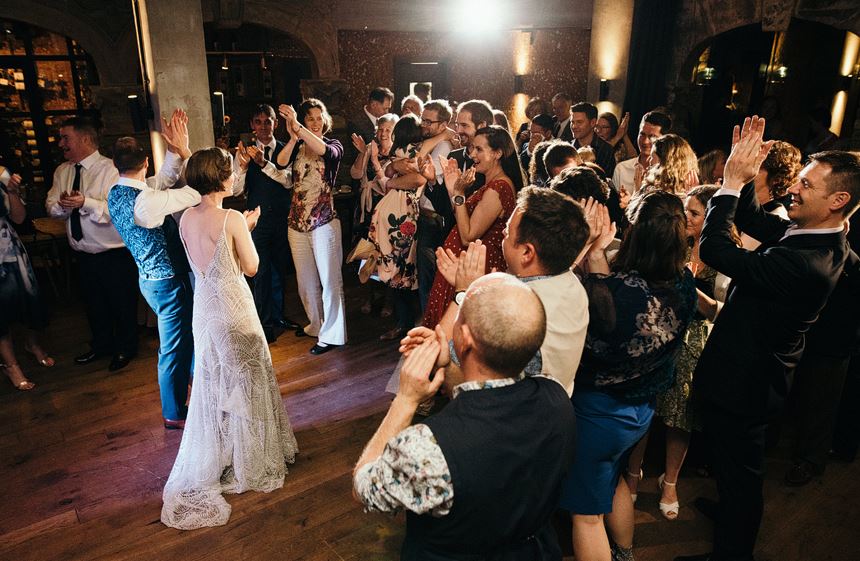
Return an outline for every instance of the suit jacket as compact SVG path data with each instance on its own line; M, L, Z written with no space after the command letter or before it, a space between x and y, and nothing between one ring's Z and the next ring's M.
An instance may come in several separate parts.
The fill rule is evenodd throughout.
M375 137L376 130L376 126L374 122L373 123L362 108L361 110L353 115L348 122L348 126L350 134L355 133L361 136L367 144Z
M570 122L569 118L562 121L558 121L556 117L556 121L553 130L553 136L558 139L564 141L569 142L573 142L573 134L570 128Z
M739 198L727 195L713 197L710 201L700 243L700 256L710 266L733 279L723 308L701 355L694 376L694 392L696 397L733 414L749 418L763 419L779 410L790 388L791 377L804 348L804 334L815 321L840 277L849 250L844 233L785 235L791 223L761 210L751 184L744 187ZM732 223L762 242L762 246L753 252L738 248L730 237Z
M286 189L276 181L267 176L253 160L249 162L245 178L245 191L247 195L247 208L251 209L261 206L261 217L280 219L285 219L291 203L291 190ZM277 139L275 149L269 157L269 161L276 162L278 156L286 144Z

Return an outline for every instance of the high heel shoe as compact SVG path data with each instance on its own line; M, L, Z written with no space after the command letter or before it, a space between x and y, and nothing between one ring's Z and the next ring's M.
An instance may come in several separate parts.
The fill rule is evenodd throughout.
M679 502L677 501L670 503L664 503L661 501L658 506L664 518L671 521L676 520L679 514ZM673 487L677 485L677 482L671 483L665 481L665 473L658 477L658 486L662 492L664 485Z
M638 489L638 482L642 482L641 481L645 475L641 467L638 474L633 473L628 470L625 474L625 478L631 478L637 480L637 491ZM631 491L631 496L632 502L635 506L638 496L638 493L632 493Z
M46 368L52 368L55 364L55 360L49 355L43 351L42 352L43 354L41 360L38 356L34 349L30 347L25 345L24 350L28 353L42 366Z
M14 364L8 365L4 364L0 364L0 369L2 369L13 385L17 390L24 391L32 390L35 386L34 382L29 381L21 370L18 364ZM12 374L13 370L17 370L17 376ZM18 377L18 381L14 380Z

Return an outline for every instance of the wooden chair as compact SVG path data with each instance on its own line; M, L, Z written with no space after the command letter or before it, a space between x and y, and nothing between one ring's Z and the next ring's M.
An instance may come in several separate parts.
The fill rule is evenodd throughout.
M46 217L32 220L34 231L31 241L27 245L30 260L34 270L43 269L57 299L61 295L58 285L63 276L65 277L65 294L71 293L71 273L65 221L61 219Z

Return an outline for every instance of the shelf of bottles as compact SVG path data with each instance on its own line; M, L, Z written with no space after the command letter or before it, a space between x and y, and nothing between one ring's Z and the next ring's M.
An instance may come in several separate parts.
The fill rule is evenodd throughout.
M0 164L22 175L24 182L24 195L33 215L39 215L56 166L64 160L57 145L58 127L63 120L93 106L93 101L90 86L99 82L90 58L74 40L49 31L9 20L0 20Z

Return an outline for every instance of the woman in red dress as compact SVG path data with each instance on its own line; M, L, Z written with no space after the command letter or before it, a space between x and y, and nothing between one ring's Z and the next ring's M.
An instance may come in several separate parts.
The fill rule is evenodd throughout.
M475 165L462 174L458 168L455 160L449 159L444 171L445 184L452 201L456 221L456 225L445 240L443 247L458 255L473 241L480 239L487 248L486 273L494 269L502 271L507 269L501 247L504 228L516 204L516 192L523 187L523 175L510 133L502 127L495 125L478 129L469 153ZM432 329L437 325L454 295L454 289L437 270L428 300L422 325ZM464 194L466 188L473 182L476 173L485 174L485 184L466 200Z

